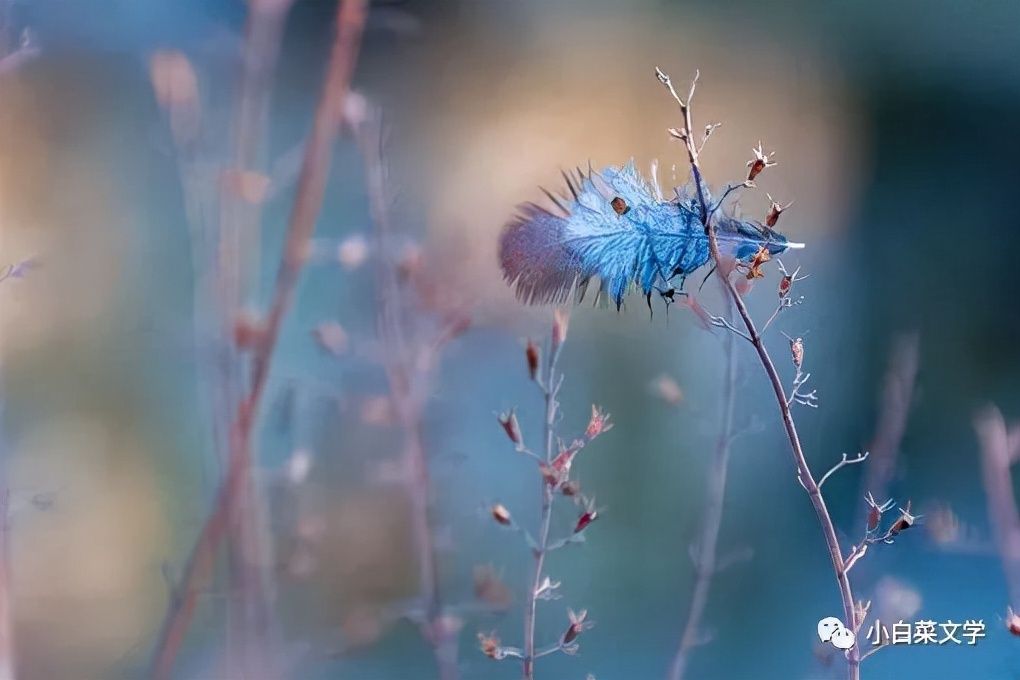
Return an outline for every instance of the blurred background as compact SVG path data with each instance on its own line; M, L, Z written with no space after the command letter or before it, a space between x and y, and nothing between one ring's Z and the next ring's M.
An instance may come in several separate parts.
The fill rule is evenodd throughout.
M428 291L408 311L430 318L454 308L472 323L426 367L428 390L419 429L431 472L431 519L443 605L488 600L506 612L457 609L461 678L519 678L516 662L488 660L476 647L479 630L517 646L532 558L520 536L496 526L486 508L499 501L528 527L538 522L539 484L533 465L507 442L495 416L515 406L526 437L542 427L543 403L525 368L524 339L548 337L552 310L519 305L503 281L496 254L499 231L519 204L562 189L561 169L656 161L665 187L686 181L684 154L665 129L679 124L677 107L653 75L658 65L684 90L696 71L695 126L721 122L702 159L711 184L740 181L758 140L778 161L739 202L743 215L762 219L772 198L793 204L778 226L806 248L781 258L811 276L796 288L804 303L782 313L765 337L786 379L794 377L783 334L802 337L820 408L796 412L807 457L817 474L878 441L888 370L910 373L897 343L916 336L920 352L904 434L892 443L889 473L864 464L843 470L826 483L826 498L846 549L860 536L866 479L884 478L879 494L926 515L918 530L874 548L852 573L857 594L884 620L984 620L987 635L975 645L897 646L867 659L864 678L1019 678L1020 648L1001 623L1010 600L988 521L973 415L991 401L1012 421L1020 416L1020 303L1014 291L1020 228L1015 197L1020 181L1020 6L1015 3L386 0L372 4L353 89L385 113L395 254L418 268ZM0 0L5 59L0 74L0 266L38 259L38 268L0 283L3 466L10 494L7 542L18 679L143 678L168 601L210 508L222 471L213 446L207 379L192 326L202 304L196 215L207 215L227 160L247 6L238 0ZM376 329L378 264L361 154L347 134L338 144L311 260L281 337L263 410L258 467L273 645L282 678L423 679L438 677L432 651L404 614L417 589L412 516L400 469L405 433L396 425ZM562 584L563 600L539 603L538 636L553 641L567 625L566 608L588 609L597 626L580 637L581 655L541 658L538 678L665 678L687 617L694 574L689 552L708 501L705 481L719 429L724 366L722 343L680 305L652 316L636 296L620 311L582 305L573 312L563 359L563 438L583 433L593 402L611 413L615 427L581 453L574 469L604 509L584 543L552 554L547 573ZM808 499L797 483L776 407L751 349L738 342L736 425L719 544L721 554L753 554L716 575L687 677L710 679L845 678L843 659L816 645L815 623L842 610L829 559ZM296 0L285 23L261 164L270 183L253 252L252 308L265 309L274 282L301 152L321 86L337 4L327 0ZM174 677L224 678L226 586L222 573L201 597ZM158 98L161 74L154 53L184 56L183 78L205 130L185 159L176 145L182 124ZM759 320L775 310L776 268L746 298ZM704 286L703 305L721 308L713 285ZM567 532L574 517L568 505L556 526Z

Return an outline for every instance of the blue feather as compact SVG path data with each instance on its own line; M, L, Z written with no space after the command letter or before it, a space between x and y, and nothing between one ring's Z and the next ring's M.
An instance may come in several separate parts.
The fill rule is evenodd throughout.
M561 216L534 204L525 204L503 230L500 242L500 257L505 279L514 286L517 297L528 304L564 303L576 294L580 300L593 277L600 278L600 290L616 303L618 310L629 290L638 289L648 298L653 290L672 287L674 280L682 287L684 278L710 261L709 244L701 224L694 184L676 190L674 200L661 200L661 192L638 173L632 161L622 168L610 167L598 172L564 174L570 194L562 199L546 192L564 212ZM802 247L765 226L740 220L720 210L714 219L721 251L747 263L763 245L775 256L792 247ZM707 187L701 189L710 206L714 201Z

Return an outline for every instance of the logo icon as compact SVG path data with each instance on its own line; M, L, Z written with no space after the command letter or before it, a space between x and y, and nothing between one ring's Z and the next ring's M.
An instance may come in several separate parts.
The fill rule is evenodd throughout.
M822 642L829 642L838 649L845 650L852 648L855 643L856 638L854 632L844 626L844 624L837 617L826 617L819 621L817 628L817 632L819 637Z

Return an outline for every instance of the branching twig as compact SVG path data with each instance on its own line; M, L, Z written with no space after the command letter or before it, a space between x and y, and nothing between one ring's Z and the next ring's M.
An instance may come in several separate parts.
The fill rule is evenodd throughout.
M817 483L806 460L782 380L744 301L727 274L721 278L752 343L773 390L790 446L790 450L797 472L797 476L807 493L820 525L833 567L843 606L846 625L852 629L857 625L852 589L844 567L844 562L835 528ZM702 223L708 236L710 253L713 261L719 263L722 259L715 230L709 220L708 204L705 199L697 148L692 139L693 126L690 102L695 90L696 76L686 102L677 95L669 77L657 67L656 76L665 85L680 106L684 122L684 142L698 194ZM859 676L860 647L855 643L847 652L849 680L857 680Z
M419 597L423 605L423 617L418 623L427 642L431 644L441 680L457 680L460 675L457 661L459 625L452 625L453 619L443 617L439 578L431 512L431 481L421 429L421 421L430 373L420 367L435 365L433 360L423 361L414 326L407 317L401 304L408 296L401 291L397 264L391 258L389 213L386 195L387 172L382 151L383 134L381 116L375 112L354 131L365 162L366 177L380 260L378 270L378 333L391 394L404 434L404 480L410 503L410 513L419 579ZM440 340L426 343L431 353L439 354L445 339L452 337L451 331L445 328L440 331Z
M861 463L868 459L869 455L869 452L859 453L855 458L849 458L847 454L843 453L840 461L821 477L817 484L820 489L828 478L837 471L846 466Z
M525 605L523 680L534 680L534 662L537 657L535 643L536 613L539 589L541 585L544 572L545 561L549 546L549 539L555 490L553 486L543 479L540 527L537 543L537 547L534 551L535 561L532 582ZM541 380L537 381L542 390L545 403L544 439L545 443L545 463L550 466L556 454L555 445L555 426L558 414L558 393L562 383L562 376L557 373L558 361L563 343L553 342L548 354L546 366Z
M322 96L316 111L313 129L307 148L272 302L265 327L253 349L251 383L231 429L231 461L210 516L189 559L180 585L171 603L155 650L150 677L163 680L169 676L196 606L198 596L215 563L216 550L234 514L237 499L251 455L251 442L262 396L265 388L282 322L292 302L303 265L310 251L310 243L321 205L329 170L332 150L339 122L338 112L342 111L359 49L366 10L366 0L341 0L337 16L337 27Z

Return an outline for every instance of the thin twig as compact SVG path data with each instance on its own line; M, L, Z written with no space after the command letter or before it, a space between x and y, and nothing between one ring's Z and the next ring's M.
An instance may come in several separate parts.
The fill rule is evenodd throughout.
M338 114L343 108L359 49L366 11L366 0L340 0L337 16L337 29L322 94L309 140L267 324L252 356L252 378L248 393L240 405L231 432L231 459L226 478L221 485L214 507L188 561L181 583L170 605L165 623L159 637L149 677L161 680L169 677L197 603L197 599L215 564L216 550L235 512L236 499L244 480L243 473L250 459L253 428L272 363L272 359L283 320L292 302L303 265L310 252L310 243L321 206L329 170L333 145L338 131Z
M378 270L379 302L378 330L383 350L382 355L391 393L404 434L404 466L406 488L410 502L410 513L419 577L419 596L424 605L424 617L420 624L423 635L432 647L441 680L456 680L461 676L457 659L459 629L450 629L443 618L438 565L433 532L430 496L432 486L422 433L422 410L429 373L418 368L421 364L434 365L433 361L420 362L414 329L404 316L400 304L407 297L401 293L397 268L391 256L389 213L386 196L387 173L382 150L383 133L381 117L377 111L370 121L360 124L356 134L365 164L366 178L380 259ZM443 343L430 343L429 350L438 353Z
M857 623L851 586L845 571L837 534L823 497L806 460L782 380L740 294L729 276L721 277L754 346L760 362L770 382L780 411L798 478L806 491L820 525L833 567L843 606L846 625L852 629ZM708 220L708 207L703 194L701 173L697 149L690 134L693 129L690 101L694 91L694 83L686 102L682 101L676 94L668 75L656 68L656 76L669 90L680 106L686 132L684 141L698 193L703 225L708 236L711 258L718 263L722 261L716 232ZM848 680L859 680L859 647L856 643L847 651L848 669Z
M727 334L723 341L726 360L726 373L723 384L722 417L719 434L707 481L706 501L695 563L695 580L688 617L683 630L679 647L670 669L669 680L682 680L688 663L690 651L699 643L699 631L706 606L713 576L721 567L717 562L717 544L722 520L728 463L732 439L737 375L738 369L734 334Z
M844 467L855 464L861 463L868 459L870 453L866 451L867 452L859 453L856 458L850 459L846 453L842 453L841 461L835 465L821 477L817 484L820 489L828 478L833 474Z
M532 582L525 606L523 680L534 680L534 662L537 657L535 643L536 615L538 593L543 578L545 558L549 551L549 539L555 490L553 485L548 483L542 478L542 499L540 529L537 548L534 552L535 562ZM554 341L549 351L545 369L545 375L539 384L543 392L545 403L545 462L550 465L556 453L555 444L555 427L558 411L558 393L563 378L557 374L557 366L562 344Z

